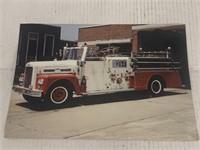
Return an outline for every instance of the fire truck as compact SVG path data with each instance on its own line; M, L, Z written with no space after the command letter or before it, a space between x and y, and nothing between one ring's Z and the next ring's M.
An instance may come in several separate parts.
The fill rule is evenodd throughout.
M176 61L171 57L170 48L164 51L160 51L150 52L141 50L137 53L131 53L131 55L123 55L116 53L116 49L108 49L101 51L95 53L89 49L87 45L80 47L68 47L63 52L63 59L60 61L46 61L30 62L26 64L25 71L19 78L19 85L14 85L13 87L14 91L20 93L26 101L30 102L39 101L43 102L49 106L52 105L63 105L72 99L74 95L84 96L89 95L94 95L128 91L147 91L152 96L158 96L163 94L163 88L178 88L182 87L182 84L179 71L180 71L180 62Z

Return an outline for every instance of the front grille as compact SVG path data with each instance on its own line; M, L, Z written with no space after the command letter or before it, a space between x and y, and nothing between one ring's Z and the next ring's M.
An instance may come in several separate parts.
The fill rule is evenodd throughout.
M24 82L24 87L28 88L31 83L32 75L32 71L33 71L32 67L26 67L25 71Z

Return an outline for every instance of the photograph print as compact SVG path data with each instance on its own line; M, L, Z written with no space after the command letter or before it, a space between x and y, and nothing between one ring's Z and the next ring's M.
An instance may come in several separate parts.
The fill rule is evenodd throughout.
M199 140L192 98L187 56L187 49L185 24L105 24L101 25L97 24L20 24L17 52L16 66L12 89L9 109L6 123L5 134L5 138L54 139L85 139L114 140L118 139L127 140L186 141L191 141Z

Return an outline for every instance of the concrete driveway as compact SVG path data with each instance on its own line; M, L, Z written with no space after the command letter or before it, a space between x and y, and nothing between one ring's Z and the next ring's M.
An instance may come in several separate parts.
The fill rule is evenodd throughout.
M10 138L51 138L74 139L120 139L143 140L197 140L198 138L196 123L191 95L191 91L183 89L169 89L165 92L165 96L155 98L151 98L143 92L128 92L113 94L93 96L83 97L75 97L66 107L49 109L46 107L39 104L28 104L19 94L12 92L12 95L7 120L5 132L5 137Z

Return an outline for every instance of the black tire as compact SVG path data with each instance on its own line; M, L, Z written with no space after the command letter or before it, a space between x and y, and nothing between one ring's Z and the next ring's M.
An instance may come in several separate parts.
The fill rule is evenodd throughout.
M157 96L161 96L163 93L164 86L164 82L163 82L162 78L157 77L155 78L150 79L148 86L148 90L151 96L156 97Z
M32 103L42 102L42 97L33 97L28 95L22 94L23 97L27 102Z
M64 105L71 100L73 95L73 91L72 88L70 88L69 84L57 83L53 85L49 88L49 89L46 95L44 100L45 104L47 104L49 106L60 106Z

